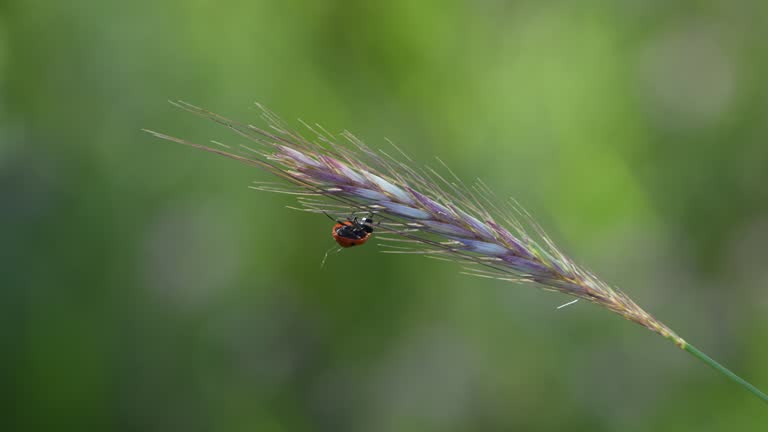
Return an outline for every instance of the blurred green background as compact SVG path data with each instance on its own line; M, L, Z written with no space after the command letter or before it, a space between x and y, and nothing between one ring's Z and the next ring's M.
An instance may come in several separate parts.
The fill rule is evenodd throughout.
M571 256L617 286L691 342L765 390L768 386L768 269L765 250L768 239L768 4L764 1L551 1L205 1L7 0L0 5L0 324L0 428L5 431L60 430L187 431L752 431L768 429L768 414L762 402L652 333L585 302L556 311L569 298L503 282L462 277L456 264L380 253L375 244L330 257L323 270L319 261L333 244L327 219L286 209L292 198L247 190L251 180L272 180L267 173L142 134L144 126L197 141L241 142L232 133L167 105L166 99L182 99L244 121L258 121L253 101L264 103L293 124L298 117L336 131L349 129L377 148L389 137L419 162L432 163L438 155L464 179L483 178L500 196L516 196Z

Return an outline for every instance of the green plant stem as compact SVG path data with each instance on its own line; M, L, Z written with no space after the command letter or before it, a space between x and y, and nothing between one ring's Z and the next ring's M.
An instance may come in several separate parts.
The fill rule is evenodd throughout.
M768 404L768 396L760 390L731 371L695 347L687 343L682 347L686 351L710 366L717 371L721 373L742 386L754 394Z

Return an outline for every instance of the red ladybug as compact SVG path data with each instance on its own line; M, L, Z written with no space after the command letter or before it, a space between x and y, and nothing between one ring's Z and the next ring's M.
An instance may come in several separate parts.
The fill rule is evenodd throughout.
M356 216L354 219L345 221L337 220L332 230L332 235L334 239L342 248L346 248L364 244L371 236L373 232L373 219L370 217L363 218L360 222Z

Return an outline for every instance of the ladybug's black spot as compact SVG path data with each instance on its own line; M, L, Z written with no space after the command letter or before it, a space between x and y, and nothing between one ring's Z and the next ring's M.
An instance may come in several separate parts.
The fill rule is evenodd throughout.
M344 222L339 221L339 223L336 227L334 232L335 236L348 240L352 240L348 243L347 247L353 246L361 244L372 234L374 228L370 225L373 221L369 218L365 218L362 223L358 222L357 219L351 220ZM358 239L361 243L357 243Z

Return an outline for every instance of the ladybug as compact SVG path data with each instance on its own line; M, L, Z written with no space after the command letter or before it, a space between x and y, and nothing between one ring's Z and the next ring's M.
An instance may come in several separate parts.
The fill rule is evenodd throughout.
M334 239L342 248L346 248L364 244L371 236L373 232L373 221L372 217L366 217L359 221L357 217L353 219L344 221L337 220L332 230L332 235Z

